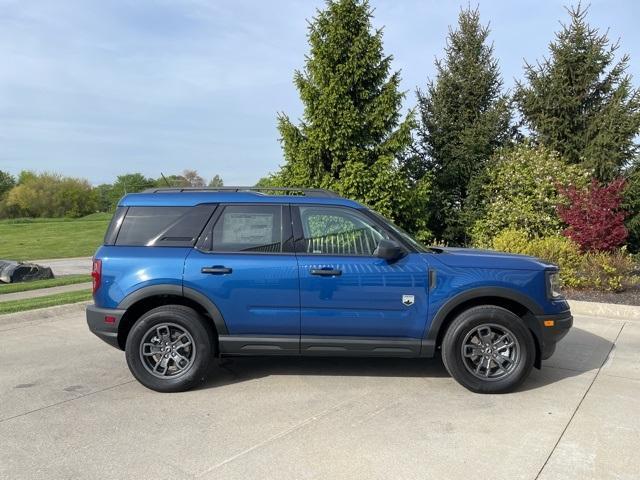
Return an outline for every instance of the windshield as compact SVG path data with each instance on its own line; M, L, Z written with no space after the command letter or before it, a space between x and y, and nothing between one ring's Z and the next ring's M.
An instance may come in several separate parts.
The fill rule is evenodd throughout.
M372 214L386 225L398 236L415 248L418 252L426 252L430 250L426 247L416 240L407 232L403 229L392 222L374 210L368 209Z

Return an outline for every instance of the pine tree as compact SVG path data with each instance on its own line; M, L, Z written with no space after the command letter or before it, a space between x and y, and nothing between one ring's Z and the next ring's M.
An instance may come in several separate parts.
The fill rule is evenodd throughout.
M511 115L509 99L502 92L502 82L497 61L493 56L493 46L488 43L489 27L481 25L479 10L468 8L460 11L457 30L450 29L445 49L445 58L435 62L437 72L435 80L429 80L426 91L417 91L420 117L417 139L417 156L412 159L411 171L431 172L433 176L433 191L431 197L429 227L436 237L448 244L462 244L467 242L466 230L475 215L464 211L473 208L468 199L470 185L473 179L479 177L493 152L509 140Z
M537 141L558 152L571 163L583 163L602 181L612 180L632 158L637 149L634 139L640 130L640 92L632 87L631 78L626 72L629 60L628 54L615 63L618 43L611 43L606 34L600 34L599 30L588 25L586 18L588 9L579 6L568 9L571 21L557 33L554 41L549 45L550 57L535 65L525 64L526 85L519 82L516 98L525 122Z
M223 178L219 175L217 174L209 181L208 186L211 187L223 187L224 183Z
M303 71L295 71L294 80L304 106L304 113L299 125L294 125L285 114L279 115L279 128L285 161L282 171L278 175L279 181L288 186L330 188L341 194L362 202L399 221L412 230L422 229L420 211L414 216L409 215L409 208L415 208L420 199L415 197L419 191L424 197L428 188L426 180L412 188L397 161L411 145L412 114L401 120L401 110L404 93L399 90L400 72L391 72L392 57L383 53L382 29L372 29L372 12L367 0L328 0L324 10L318 11L316 17L310 22L308 38L310 49Z

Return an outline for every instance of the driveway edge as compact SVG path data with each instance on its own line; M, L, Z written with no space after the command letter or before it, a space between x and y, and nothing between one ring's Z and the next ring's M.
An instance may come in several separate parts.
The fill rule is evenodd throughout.
M598 316L616 319L630 320L640 321L640 306L591 302L570 300L568 301L573 315Z
M62 315L85 310L85 306L93 302L91 301L84 301L82 302L67 304L37 309L28 310L20 312L4 314L0 314L0 325L7 324L32 321L58 317Z

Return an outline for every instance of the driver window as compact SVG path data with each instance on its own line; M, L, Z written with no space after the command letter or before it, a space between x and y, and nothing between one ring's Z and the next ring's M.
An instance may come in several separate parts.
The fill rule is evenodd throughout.
M352 209L337 207L300 206L299 208L304 238L298 243L302 245L300 250L309 254L342 255L353 255L372 256L381 238L389 238L387 234L368 218Z

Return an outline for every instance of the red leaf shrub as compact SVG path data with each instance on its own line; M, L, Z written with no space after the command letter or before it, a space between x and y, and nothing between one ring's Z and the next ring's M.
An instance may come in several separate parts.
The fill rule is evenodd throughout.
M607 185L600 185L594 178L589 186L585 191L572 186L567 188L559 188L562 201L557 207L558 216L569 226L562 233L578 244L583 252L590 251L611 251L624 244L628 234L624 224L625 212L621 210L622 193L625 186L625 179L618 179Z

